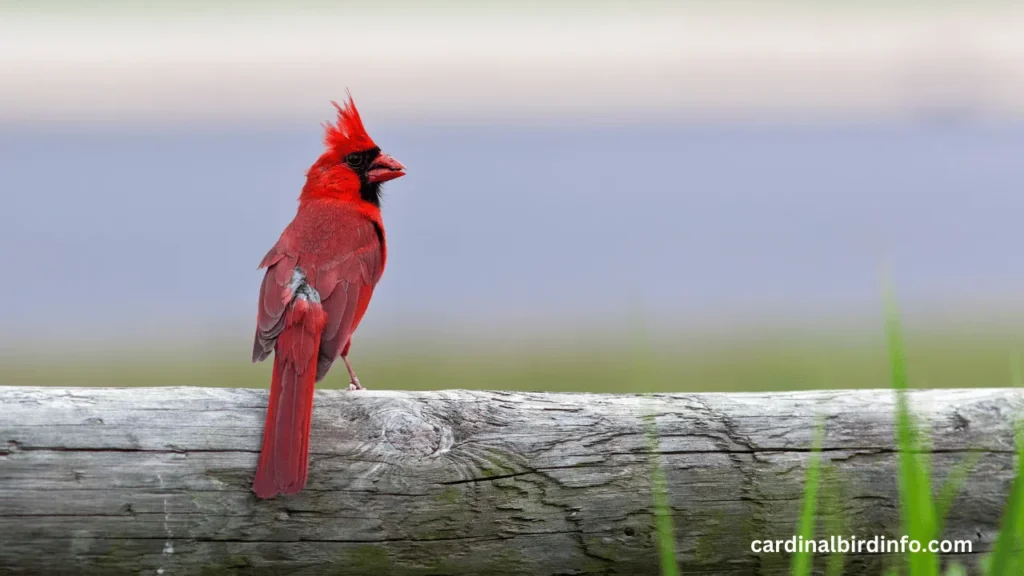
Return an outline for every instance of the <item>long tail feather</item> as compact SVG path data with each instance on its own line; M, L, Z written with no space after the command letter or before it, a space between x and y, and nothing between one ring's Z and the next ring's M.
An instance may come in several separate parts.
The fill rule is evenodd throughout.
M252 489L259 498L271 498L278 494L292 494L298 492L305 486L307 478L309 443L318 351L327 316L316 299L312 301L299 297L294 300L286 314L285 325L276 342L272 381L261 452Z

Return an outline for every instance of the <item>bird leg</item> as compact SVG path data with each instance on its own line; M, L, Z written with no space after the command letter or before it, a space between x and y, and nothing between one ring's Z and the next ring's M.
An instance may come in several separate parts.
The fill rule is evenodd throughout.
M362 390L366 389L361 385L347 356L341 356L347 369L348 373L350 377L350 384L348 388L349 391Z

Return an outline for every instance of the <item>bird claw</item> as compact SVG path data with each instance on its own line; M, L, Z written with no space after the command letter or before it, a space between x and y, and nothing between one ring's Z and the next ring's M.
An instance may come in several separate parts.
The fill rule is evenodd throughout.
M360 383L358 379L353 378L348 387L348 391L366 390Z

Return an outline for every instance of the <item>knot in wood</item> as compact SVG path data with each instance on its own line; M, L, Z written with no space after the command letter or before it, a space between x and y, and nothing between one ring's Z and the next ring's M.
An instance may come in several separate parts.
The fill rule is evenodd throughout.
M414 409L410 405L399 408L389 408L378 413L374 419L383 431L384 438L395 450L411 456L424 457L447 451L451 444L452 435L448 426L437 418Z

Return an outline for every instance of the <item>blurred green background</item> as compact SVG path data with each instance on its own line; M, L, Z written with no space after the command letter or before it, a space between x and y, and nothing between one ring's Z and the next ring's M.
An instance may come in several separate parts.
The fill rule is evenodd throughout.
M849 329L818 332L753 329L711 338L653 336L635 325L624 337L547 338L546 342L440 344L435 341L372 341L354 349L352 359L362 381L368 388L420 390L452 388L621 393L702 391L758 391L836 388L887 388L891 386L882 330ZM250 365L248 340L232 343L212 342L199 346L172 344L159 352L137 346L67 355L38 351L4 355L0 364L0 381L6 384L73 386L138 386L189 385L263 388L269 386L271 361ZM907 331L907 350L910 382L913 387L997 387L1010 385L1010 357L1024 353L1024 341L1018 331L981 324L968 328L962 324L944 329L933 327ZM349 382L339 361L319 388L345 388Z

